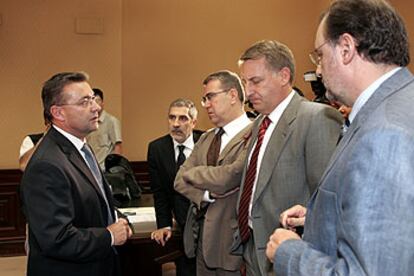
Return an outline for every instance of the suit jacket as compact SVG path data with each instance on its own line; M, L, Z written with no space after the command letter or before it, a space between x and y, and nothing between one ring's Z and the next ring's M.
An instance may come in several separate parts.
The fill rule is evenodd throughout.
M106 229L108 216L106 204L98 185L82 156L71 142L54 128L52 127L45 136L29 162L22 179L21 192L23 207L29 226L29 240L30 250L28 258L27 275L43 276L48 275L81 275L85 276L100 275L119 275L116 256L114 250L111 246L111 233ZM113 209L113 203L109 188L105 181L104 187L111 211Z
M233 166L246 158L246 147L250 134L251 125L249 125L232 138L221 152L218 158L216 167L207 167L207 153L210 145L215 135L214 129L204 134L196 145L191 155L180 168L175 181L175 189L196 204L199 208L205 203L202 201L205 190L219 194L223 194L236 188L240 185L242 166ZM236 192L224 198L217 198L214 203L210 203L206 212L204 222L202 239L204 260L209 268L219 268L227 270L239 270L241 265L242 257L230 254L233 233L237 227L236 213L235 209L238 193Z
M282 211L296 204L306 204L310 196L314 192L331 155L334 150L339 136L342 118L338 111L324 104L310 102L295 94L275 127L265 150L259 171L256 187L253 197L253 203L251 213L253 228L253 236L260 269L256 275L266 275L272 268L265 254L266 245L270 236L279 225L279 216ZM264 117L260 115L252 127L253 136L247 152L251 152L256 141L259 127ZM238 232L235 233L234 252L242 253L242 248ZM245 174L248 167L246 162L241 190L243 189Z
M359 111L337 148L322 179L321 184L309 203L303 241L285 241L277 251L275 266L278 275L412 275L414 270L414 238L414 158L414 78L408 70L403 68L384 82Z
M174 190L174 180L176 176L176 161L173 140L170 135L165 135L149 143L147 158L149 169L151 188L154 198L154 202L156 213L157 227L161 228L174 225L172 219L174 214L174 216L180 227L184 226L189 205L189 200ZM193 138L195 144L203 132L198 131L193 131Z

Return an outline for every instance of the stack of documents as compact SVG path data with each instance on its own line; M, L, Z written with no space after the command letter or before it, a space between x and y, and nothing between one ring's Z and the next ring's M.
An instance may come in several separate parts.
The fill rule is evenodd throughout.
M118 210L127 216L134 229L133 228L134 233L142 233L151 232L157 229L156 224L156 220L155 211L154 207L138 207L134 208L121 208Z

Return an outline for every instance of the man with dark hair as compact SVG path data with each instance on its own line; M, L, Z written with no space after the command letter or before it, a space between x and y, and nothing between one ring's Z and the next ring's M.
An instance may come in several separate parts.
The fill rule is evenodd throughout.
M217 127L206 132L200 139L189 158L185 162L178 173L175 182L175 189L197 205L197 214L199 225L199 232L195 233L198 238L197 248L195 253L197 261L197 275L205 276L212 275L240 275L242 257L229 254L232 242L232 235L237 224L235 209L241 174L240 166L232 167L234 163L245 156L245 148L250 132L251 123L244 111L244 92L239 78L235 73L228 71L219 71L209 75L203 82L203 90L202 105L206 110L211 122ZM191 228L185 236L185 244L194 238ZM192 226L187 224L186 230Z
M168 242L172 235L173 217L174 217L181 231L183 231L189 206L189 200L174 190L174 181L177 172L180 166L191 153L195 144L201 136L201 131L194 131L197 120L197 110L193 102L189 100L180 98L173 101L169 106L168 117L169 134L159 138L149 143L147 159L148 162L151 188L154 198L157 226L158 229L151 234L151 238L163 246ZM176 274L180 276L193 276L196 274L195 259L182 256L175 261L176 267Z
M256 43L244 52L239 61L242 80L245 86L247 97L257 111L261 114L256 120L252 128L252 141L248 148L248 157L244 169L237 208L239 230L235 236L233 251L236 254L242 254L246 263L247 276L266 275L271 271L271 266L265 255L266 244L271 233L279 225L278 220L280 212L295 204L306 204L317 185L335 147L339 134L342 118L336 110L326 105L310 102L296 93L292 87L295 69L295 64L293 54L287 46L277 41L265 40Z
M118 119L104 110L104 98L103 91L98 88L93 88L95 99L98 104L101 108L99 112L99 128L95 131L88 135L87 140L94 152L101 168L105 170L105 159L108 155L113 153L118 154L122 154L122 144L121 129L121 125Z
M51 127L40 143L30 160L23 175L21 189L23 208L29 227L29 240L30 250L28 258L27 275L78 275L82 276L105 275L111 276L120 275L118 258L114 246L123 244L132 233L125 218L117 220L109 188L89 147L85 142L85 136L98 128L98 115L100 108L96 103L86 75L82 73L68 73L56 74L43 85L42 94L45 118L51 123Z
M350 123L333 156L316 191L308 205L307 212L298 205L284 213L282 221L286 222L306 219L303 240L293 232L285 229L276 229L267 246L267 257L274 262L274 269L277 275L411 275L414 270L414 240L412 236L414 225L414 77L406 67L410 59L407 34L403 21L397 13L385 0L339 0L333 2L322 18L317 31L312 59L317 67L317 73L321 74L328 91L328 96L352 108L349 118Z

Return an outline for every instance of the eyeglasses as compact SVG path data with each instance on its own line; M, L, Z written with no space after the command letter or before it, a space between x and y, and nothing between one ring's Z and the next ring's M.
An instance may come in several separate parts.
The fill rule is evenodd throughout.
M70 103L58 104L58 106L63 106L67 105L72 106L79 106L85 108L86 108L93 105L95 102L96 97L94 96L87 96L83 98L78 102L76 103Z
M319 52L319 51L325 44L329 42L329 40L327 40L324 42L313 51L309 54L309 57L311 61L315 66L319 66L321 64L322 56Z
M202 97L201 100L201 104L204 108L206 106L207 102L211 102L211 100L219 94L224 93L226 93L231 90L231 89L232 88L224 90L215 92L209 92Z

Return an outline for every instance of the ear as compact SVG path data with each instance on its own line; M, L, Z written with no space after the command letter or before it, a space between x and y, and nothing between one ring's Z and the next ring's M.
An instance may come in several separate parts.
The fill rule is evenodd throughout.
M197 119L193 119L192 122L192 128L194 129L196 125L197 121Z
M237 101L238 97L238 93L236 89L235 88L231 88L229 92L231 97L231 104L235 104Z
M283 67L278 73L281 79L281 83L283 87L284 86L290 83L291 75L290 69L287 67Z
M347 33L343 33L340 37L338 41L338 45L340 50L340 54L342 61L344 65L348 65L358 53L357 49L357 45L353 36Z
M51 105L50 111L54 120L62 122L65 121L65 112L63 108L61 106L53 105L52 107Z

